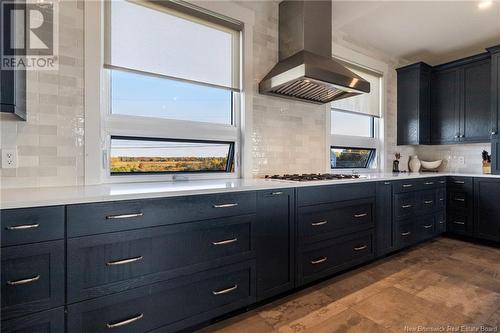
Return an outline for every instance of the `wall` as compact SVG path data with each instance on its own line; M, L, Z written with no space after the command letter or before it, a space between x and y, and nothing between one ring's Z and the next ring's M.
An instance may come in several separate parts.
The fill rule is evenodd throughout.
M28 74L28 122L1 121L1 147L18 146L19 169L4 169L1 171L1 185L4 188L83 184L83 1L60 1L60 68L58 72L32 72ZM328 158L326 136L326 107L264 96L257 93L259 80L278 62L278 1L238 1L238 4L255 11L253 63L254 72L247 75L253 75L253 91L247 95L253 100L253 129L248 138L252 148L251 174L258 177L278 173L325 172ZM404 156L401 164L404 168L409 156L417 153L424 158L434 159L448 154L449 151L463 153L466 158L466 164L475 170L480 162L481 146L448 146L437 148L396 146L396 69L401 62L377 50L361 46L353 39L339 32L334 32L334 42L389 64L389 74L386 77L387 97L382 121L386 170L390 169L394 153L399 152ZM473 158L479 154L479 163Z
M491 144L463 144L465 145L421 146L416 149L420 160L432 161L442 159L443 159L443 163L439 170L443 171L452 172L477 173L482 173L482 158L481 154L483 150L485 150L491 153ZM464 157L464 164L459 163L459 157Z
M84 113L83 96L83 86L84 82L83 69L84 64L83 57L83 1L61 1L59 9L59 71L29 71L27 77L27 122L9 120L2 118L0 127L2 148L17 146L18 152L18 169L1 169L1 184L2 188L72 185L83 184L83 133L84 129L83 118Z

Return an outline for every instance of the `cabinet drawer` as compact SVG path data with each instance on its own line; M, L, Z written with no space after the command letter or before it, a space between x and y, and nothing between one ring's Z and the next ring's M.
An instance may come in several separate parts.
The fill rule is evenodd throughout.
M470 201L468 193L466 191L457 189L449 189L448 192L448 207L451 209L464 209L469 208L469 207L472 203L468 201Z
M460 212L455 212L454 214L450 214L447 218L447 223L446 230L449 232L454 234L465 235L472 231L471 219L465 214L460 214Z
M331 185L326 185L310 187L303 187L297 188L297 206L303 206L313 205L358 199L375 197L376 193L376 184L374 183L362 183Z
M447 184L450 186L459 187L468 188L472 187L473 178L469 177L465 177L449 176L447 179Z
M437 235L446 231L446 218L445 213L444 211L440 211L435 215L436 233Z
M64 238L64 206L55 206L51 207L29 208L4 210L0 211L1 233L1 241L2 246L7 246L31 243L52 240L60 239Z
M394 193L401 193L414 191L420 189L420 180L412 179L411 180L397 181L393 183L393 189Z
M418 208L418 204L417 195L413 192L411 193L403 193L394 195L394 203L395 219L401 219L413 216Z
M446 182L446 181L445 177L434 177L432 178L428 178L421 180L420 181L420 189L424 190L428 189L432 189L440 187L445 186Z
M254 254L251 242L251 233L254 215L241 216L160 227L68 239L68 257L73 259L68 261L68 301L72 302L95 297L171 278L183 274L188 274L213 267L229 261L253 258Z
M308 283L320 278L351 267L373 258L374 254L373 247L373 236L371 232L364 232L337 239L313 244L307 248L305 248L301 251L299 261L299 284L303 284Z
M93 300L77 303L68 307L68 332L92 333L107 332L111 331L140 333L163 327L162 332L174 332L224 313L244 307L255 300L254 273L254 262L245 262L177 279L167 282L163 282L100 298Z
M300 243L309 243L317 241L340 236L357 231L374 227L373 216L373 200L369 199L350 201L343 202L303 207L298 208L298 219L299 223L298 228L298 237Z
M417 239L415 222L411 220L409 221L407 220L397 226L396 230L396 234L395 236L397 247L400 249L414 244Z
M1 322L2 329L2 333L29 333L33 332L40 333L64 333L65 330L64 325L64 310L63 306L58 308L44 311L14 319L3 321Z
M421 205L420 204L421 211L418 213L422 214L426 214L435 211L435 210L437 206L437 191L435 190L425 190L427 191L422 191L420 194L420 199Z
M419 219L416 225L417 231L416 229L417 237L417 241L426 240L424 239L432 238L435 234L435 227L436 229L435 220L435 215L429 215Z
M1 275L2 289L1 303L2 309L2 319L8 319L63 305L64 301L64 241L61 240L34 244L8 247L2 249Z
M67 206L67 225L68 237L72 237L142 228L147 227L180 223L215 218L234 216L254 213L256 206L256 192L238 192L207 195L190 196L161 199L140 200L76 205Z

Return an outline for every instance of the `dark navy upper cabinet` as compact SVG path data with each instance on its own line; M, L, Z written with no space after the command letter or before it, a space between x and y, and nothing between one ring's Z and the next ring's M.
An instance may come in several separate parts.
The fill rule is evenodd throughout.
M409 144L438 144L475 143L490 142L491 133L497 131L498 123L498 115L495 118L493 127L491 114L492 106L491 90L492 82L491 75L495 76L491 68L497 66L498 59L490 59L490 53L485 52L481 54L432 67L421 62L398 69L398 106L397 141L398 145Z
M489 57L486 59L474 62L463 67L463 102L462 113L460 122L461 126L461 141L473 143L476 142L489 142L491 134L492 125L491 120L491 110L490 106L491 102L490 86L491 66Z
M26 72L19 70L0 70L0 112L10 113L16 115L21 119L26 120Z
M294 189L278 189L280 190L260 191L257 195L257 214L254 233L256 250L257 264L256 272L257 274L257 297L259 300L274 296L291 289L294 287L294 272L295 216L294 212L295 206L294 193Z
M460 137L460 125L459 121L460 115L460 94L459 90L460 84L460 71L456 68L450 68L452 69L440 70L433 73L431 86L432 88L431 101L431 140L432 144L446 144L458 142Z
M423 62L415 64L397 69L397 78L398 82L397 97L397 106L398 110L397 125L397 145L403 145L430 144L430 89L431 67Z

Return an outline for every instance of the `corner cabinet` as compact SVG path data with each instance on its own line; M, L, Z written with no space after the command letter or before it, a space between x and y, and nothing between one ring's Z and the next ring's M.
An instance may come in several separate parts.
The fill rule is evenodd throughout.
M276 189L278 190L259 191L257 195L257 212L254 237L255 239L256 259L257 263L256 269L257 281L257 299L262 300L274 296L292 289L294 286L295 212L295 199L294 189Z
M497 99L490 97L494 91L498 94L498 87L492 89L492 75L495 76L493 68L498 68L498 59L486 52L477 55L437 66L431 67L423 63L418 63L398 69L398 145L407 144L435 144L482 143L490 141L492 131L496 133L498 126L498 112L496 112L492 123L491 109L497 107L492 105Z
M491 127L490 94L490 66L490 58L488 52L483 54L435 67L432 77L431 90L431 144L466 143L481 143L490 141Z
M397 145L405 145L430 144L430 89L431 67L423 62L415 64L397 69L397 80L398 84L397 95L397 107L398 111L397 124Z

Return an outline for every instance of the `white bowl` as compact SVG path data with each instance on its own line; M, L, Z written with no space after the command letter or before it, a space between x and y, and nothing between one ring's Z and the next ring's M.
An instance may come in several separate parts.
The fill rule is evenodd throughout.
M425 161L421 161L422 168L429 170L433 170L439 168L442 163L442 160L436 160L438 161L433 161L429 162Z

